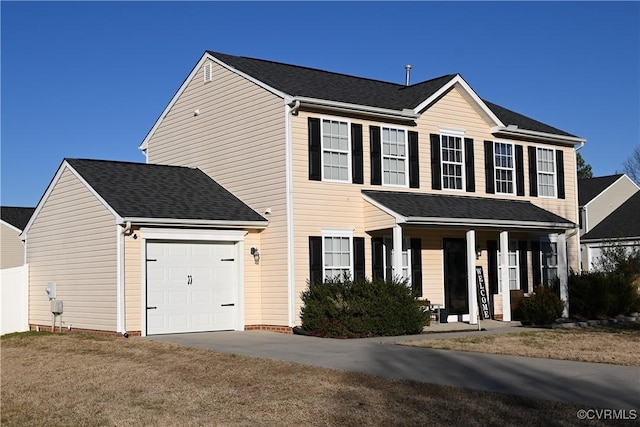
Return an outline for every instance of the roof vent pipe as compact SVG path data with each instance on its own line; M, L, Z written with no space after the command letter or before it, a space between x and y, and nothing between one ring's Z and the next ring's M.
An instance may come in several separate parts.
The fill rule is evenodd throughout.
M410 84L410 71L412 67L412 66L408 64L406 65L405 66L406 73L405 75L406 79L405 80L405 86L409 86Z

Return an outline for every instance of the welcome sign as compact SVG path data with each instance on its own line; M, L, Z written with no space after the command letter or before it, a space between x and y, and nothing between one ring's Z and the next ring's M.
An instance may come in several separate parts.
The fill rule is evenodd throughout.
M491 312L489 299L487 294L483 270L481 266L476 266L476 279L478 299L478 304L480 311L481 318L484 320L491 318Z

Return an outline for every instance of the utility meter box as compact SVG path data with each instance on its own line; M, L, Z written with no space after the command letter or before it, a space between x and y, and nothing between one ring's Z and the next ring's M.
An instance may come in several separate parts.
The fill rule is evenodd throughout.
M46 292L48 296L49 300L55 300L56 298L56 283L54 282L49 282L47 285Z
M58 300L52 300L51 303L51 312L55 315L61 315L63 312L63 302Z

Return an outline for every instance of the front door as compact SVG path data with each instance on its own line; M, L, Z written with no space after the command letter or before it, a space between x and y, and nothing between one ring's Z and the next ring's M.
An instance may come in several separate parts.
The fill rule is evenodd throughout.
M444 279L445 301L445 308L450 315L460 315L469 313L468 296L468 288L466 254L466 243L465 239L443 239L444 253Z

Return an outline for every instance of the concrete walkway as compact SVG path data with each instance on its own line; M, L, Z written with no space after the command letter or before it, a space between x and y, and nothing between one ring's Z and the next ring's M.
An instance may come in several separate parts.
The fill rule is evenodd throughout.
M601 364L440 350L393 345L397 342L421 339L442 339L456 336L520 332L531 329L500 322L482 322L487 331L477 332L477 325L459 324L434 325L427 328L425 334L409 336L342 340L291 335L260 331L196 333L154 336L150 339L228 353L279 360L400 379L505 393L509 394L585 405L585 409L594 408L640 410L640 368Z

